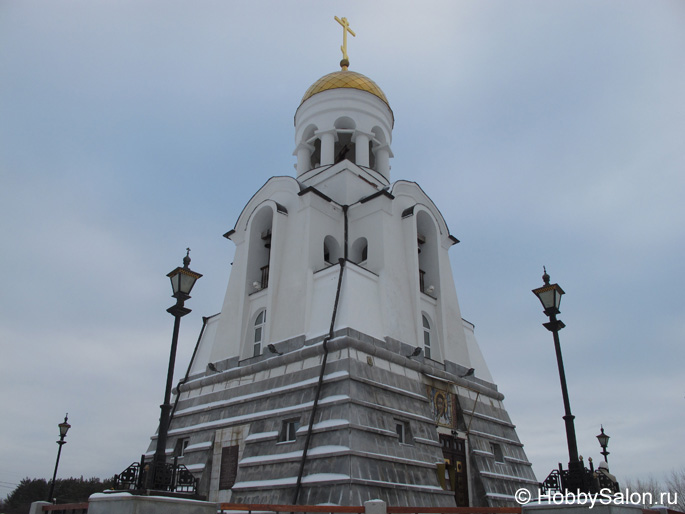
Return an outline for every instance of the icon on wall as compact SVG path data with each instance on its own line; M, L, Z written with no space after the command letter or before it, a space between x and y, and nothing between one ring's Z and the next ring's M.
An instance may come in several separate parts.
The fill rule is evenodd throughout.
M454 427L453 394L443 390L437 389L431 386L427 386L427 391L430 401L434 419L437 425L451 428Z

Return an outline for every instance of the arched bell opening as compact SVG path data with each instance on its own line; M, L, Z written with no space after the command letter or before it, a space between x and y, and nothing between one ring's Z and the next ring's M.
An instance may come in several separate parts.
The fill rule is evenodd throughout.
M274 211L271 206L265 205L258 211L254 215L249 228L250 233L249 237L247 281L247 288L248 294L267 288L269 284L269 270L271 251L272 228Z
M334 147L334 162L337 163L347 159L353 162L356 162L356 145L353 136L356 126L354 120L348 117L341 117L336 120L334 124L336 135L336 139Z
M317 127L310 124L304 132L296 150L297 160L297 166L298 176L312 169L319 166L321 161L321 142L317 133Z
M421 292L437 299L439 293L440 279L439 275L438 254L438 230L431 216L426 211L419 211L416 216L417 230L417 244L419 271L419 288Z
M312 146L315 148L312 152L310 160L310 169L316 168L321 166L321 140L317 137L313 139Z
M391 154L387 138L384 131L380 127L376 126L371 131L373 137L370 142L370 151L369 155L370 167L383 175L388 180L390 168L389 161Z
M369 167L375 170L376 170L376 159L375 154L373 150L374 145L374 141L370 140L368 144L369 148L369 153L368 151L369 159Z

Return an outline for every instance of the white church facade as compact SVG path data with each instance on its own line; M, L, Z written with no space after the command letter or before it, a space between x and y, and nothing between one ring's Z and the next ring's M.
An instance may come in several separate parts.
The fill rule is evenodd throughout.
M346 59L341 70L322 77L307 90L295 114L296 176L274 176L250 199L226 237L235 244L235 256L221 313L205 319L187 377L180 383L169 429L167 456L175 456L199 479L199 492L211 500L247 503L360 505L371 499L383 499L391 505L446 506L506 506L515 504L513 493L522 486L534 490L538 483L475 338L473 325L462 318L447 252L457 242L437 207L415 182L389 179L394 115L383 92L371 79L348 69ZM154 436L148 455L154 454Z

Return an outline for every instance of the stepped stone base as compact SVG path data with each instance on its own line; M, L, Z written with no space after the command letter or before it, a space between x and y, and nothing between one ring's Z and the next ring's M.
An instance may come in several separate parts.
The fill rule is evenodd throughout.
M340 329L328 343L326 354L320 341L309 341L299 338L277 344L283 355L267 354L240 362L235 360L216 363L217 368L226 371L204 373L190 378L181 388L179 402L170 424L168 455L184 445L184 455L178 459L199 479L198 493L212 501L251 504L293 504L305 448L307 452L297 499L298 504L363 505L367 500L380 499L393 506L516 506L513 495L518 488L538 485L495 385L473 377L461 378L466 370L452 362L443 364L420 357L407 358L414 348L393 339L377 340L351 329ZM445 445L457 440L463 453L446 460ZM316 394L319 398L313 421L311 436L307 437ZM154 439L149 450L150 456L156 447ZM500 453L494 456L492 442Z

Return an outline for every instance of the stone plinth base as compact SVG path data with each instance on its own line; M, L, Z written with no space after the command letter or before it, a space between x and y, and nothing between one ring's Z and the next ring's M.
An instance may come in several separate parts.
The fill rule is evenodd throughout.
M88 514L216 514L218 504L196 500L156 496L141 496L128 493L99 493L92 495L89 499Z
M365 510L365 514L387 514L387 504L381 500L371 500L365 502L364 505Z
M46 505L51 505L51 503L49 502L39 501L37 502L33 502L31 505L30 509L29 514L43 514L42 507Z

